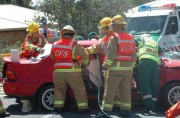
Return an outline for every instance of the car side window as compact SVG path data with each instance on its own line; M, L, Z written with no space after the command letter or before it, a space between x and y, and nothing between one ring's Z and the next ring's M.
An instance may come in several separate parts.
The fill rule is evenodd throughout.
M165 35L169 35L176 34L178 31L178 26L177 17L175 16L171 17L170 16L168 23L165 33Z

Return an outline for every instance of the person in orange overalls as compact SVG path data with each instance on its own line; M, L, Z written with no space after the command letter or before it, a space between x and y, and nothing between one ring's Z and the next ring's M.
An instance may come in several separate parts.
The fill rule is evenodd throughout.
M20 57L23 58L37 57L39 53L43 53L45 50L43 49L44 45L48 43L42 34L42 33L39 32L39 28L38 24L37 24L34 22L30 22L28 27L27 30L28 31L29 31L28 35L26 36L24 41L22 45L22 49Z
M81 67L84 68L86 67L89 61L89 57L87 52L86 51L82 46L78 44L76 40L74 40L75 34L76 34L73 28L69 25L67 25L61 30L60 35L61 33L61 39L52 44L51 57L56 60L55 61L53 74L54 92L54 108L56 112L61 113L64 111L64 105L67 87L68 87L68 84L73 91L77 104L80 113L87 113L89 112L87 96L85 86L82 77L82 72ZM78 59L77 59L80 55L81 57L81 66L78 62Z

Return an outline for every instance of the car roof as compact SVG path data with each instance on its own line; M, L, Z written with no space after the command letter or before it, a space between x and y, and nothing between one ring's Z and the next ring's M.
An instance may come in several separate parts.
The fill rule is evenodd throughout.
M81 40L83 41L78 41L78 44L82 45L84 47L88 47L94 45L98 43L98 40Z

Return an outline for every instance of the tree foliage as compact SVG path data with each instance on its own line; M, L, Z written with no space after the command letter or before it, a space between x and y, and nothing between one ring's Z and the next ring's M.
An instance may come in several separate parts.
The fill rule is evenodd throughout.
M40 8L43 12L47 13L46 15L50 21L57 22L59 27L57 28L61 29L66 25L72 25L76 31L77 35L81 35L86 38L89 32L94 31L98 32L98 28L97 27L100 19L107 16L112 17L115 15L119 14L123 15L123 12L129 9L130 8L134 7L138 4L139 4L138 0L136 0L137 2L137 4L134 3L134 1L126 0L44 0ZM147 2L151 0L141 0L141 4Z

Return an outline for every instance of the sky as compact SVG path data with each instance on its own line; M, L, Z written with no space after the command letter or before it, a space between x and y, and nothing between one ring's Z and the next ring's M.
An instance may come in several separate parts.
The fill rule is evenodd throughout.
M39 0L30 0L34 3L35 3Z
M44 0L30 0L35 4L38 2L42 2Z

